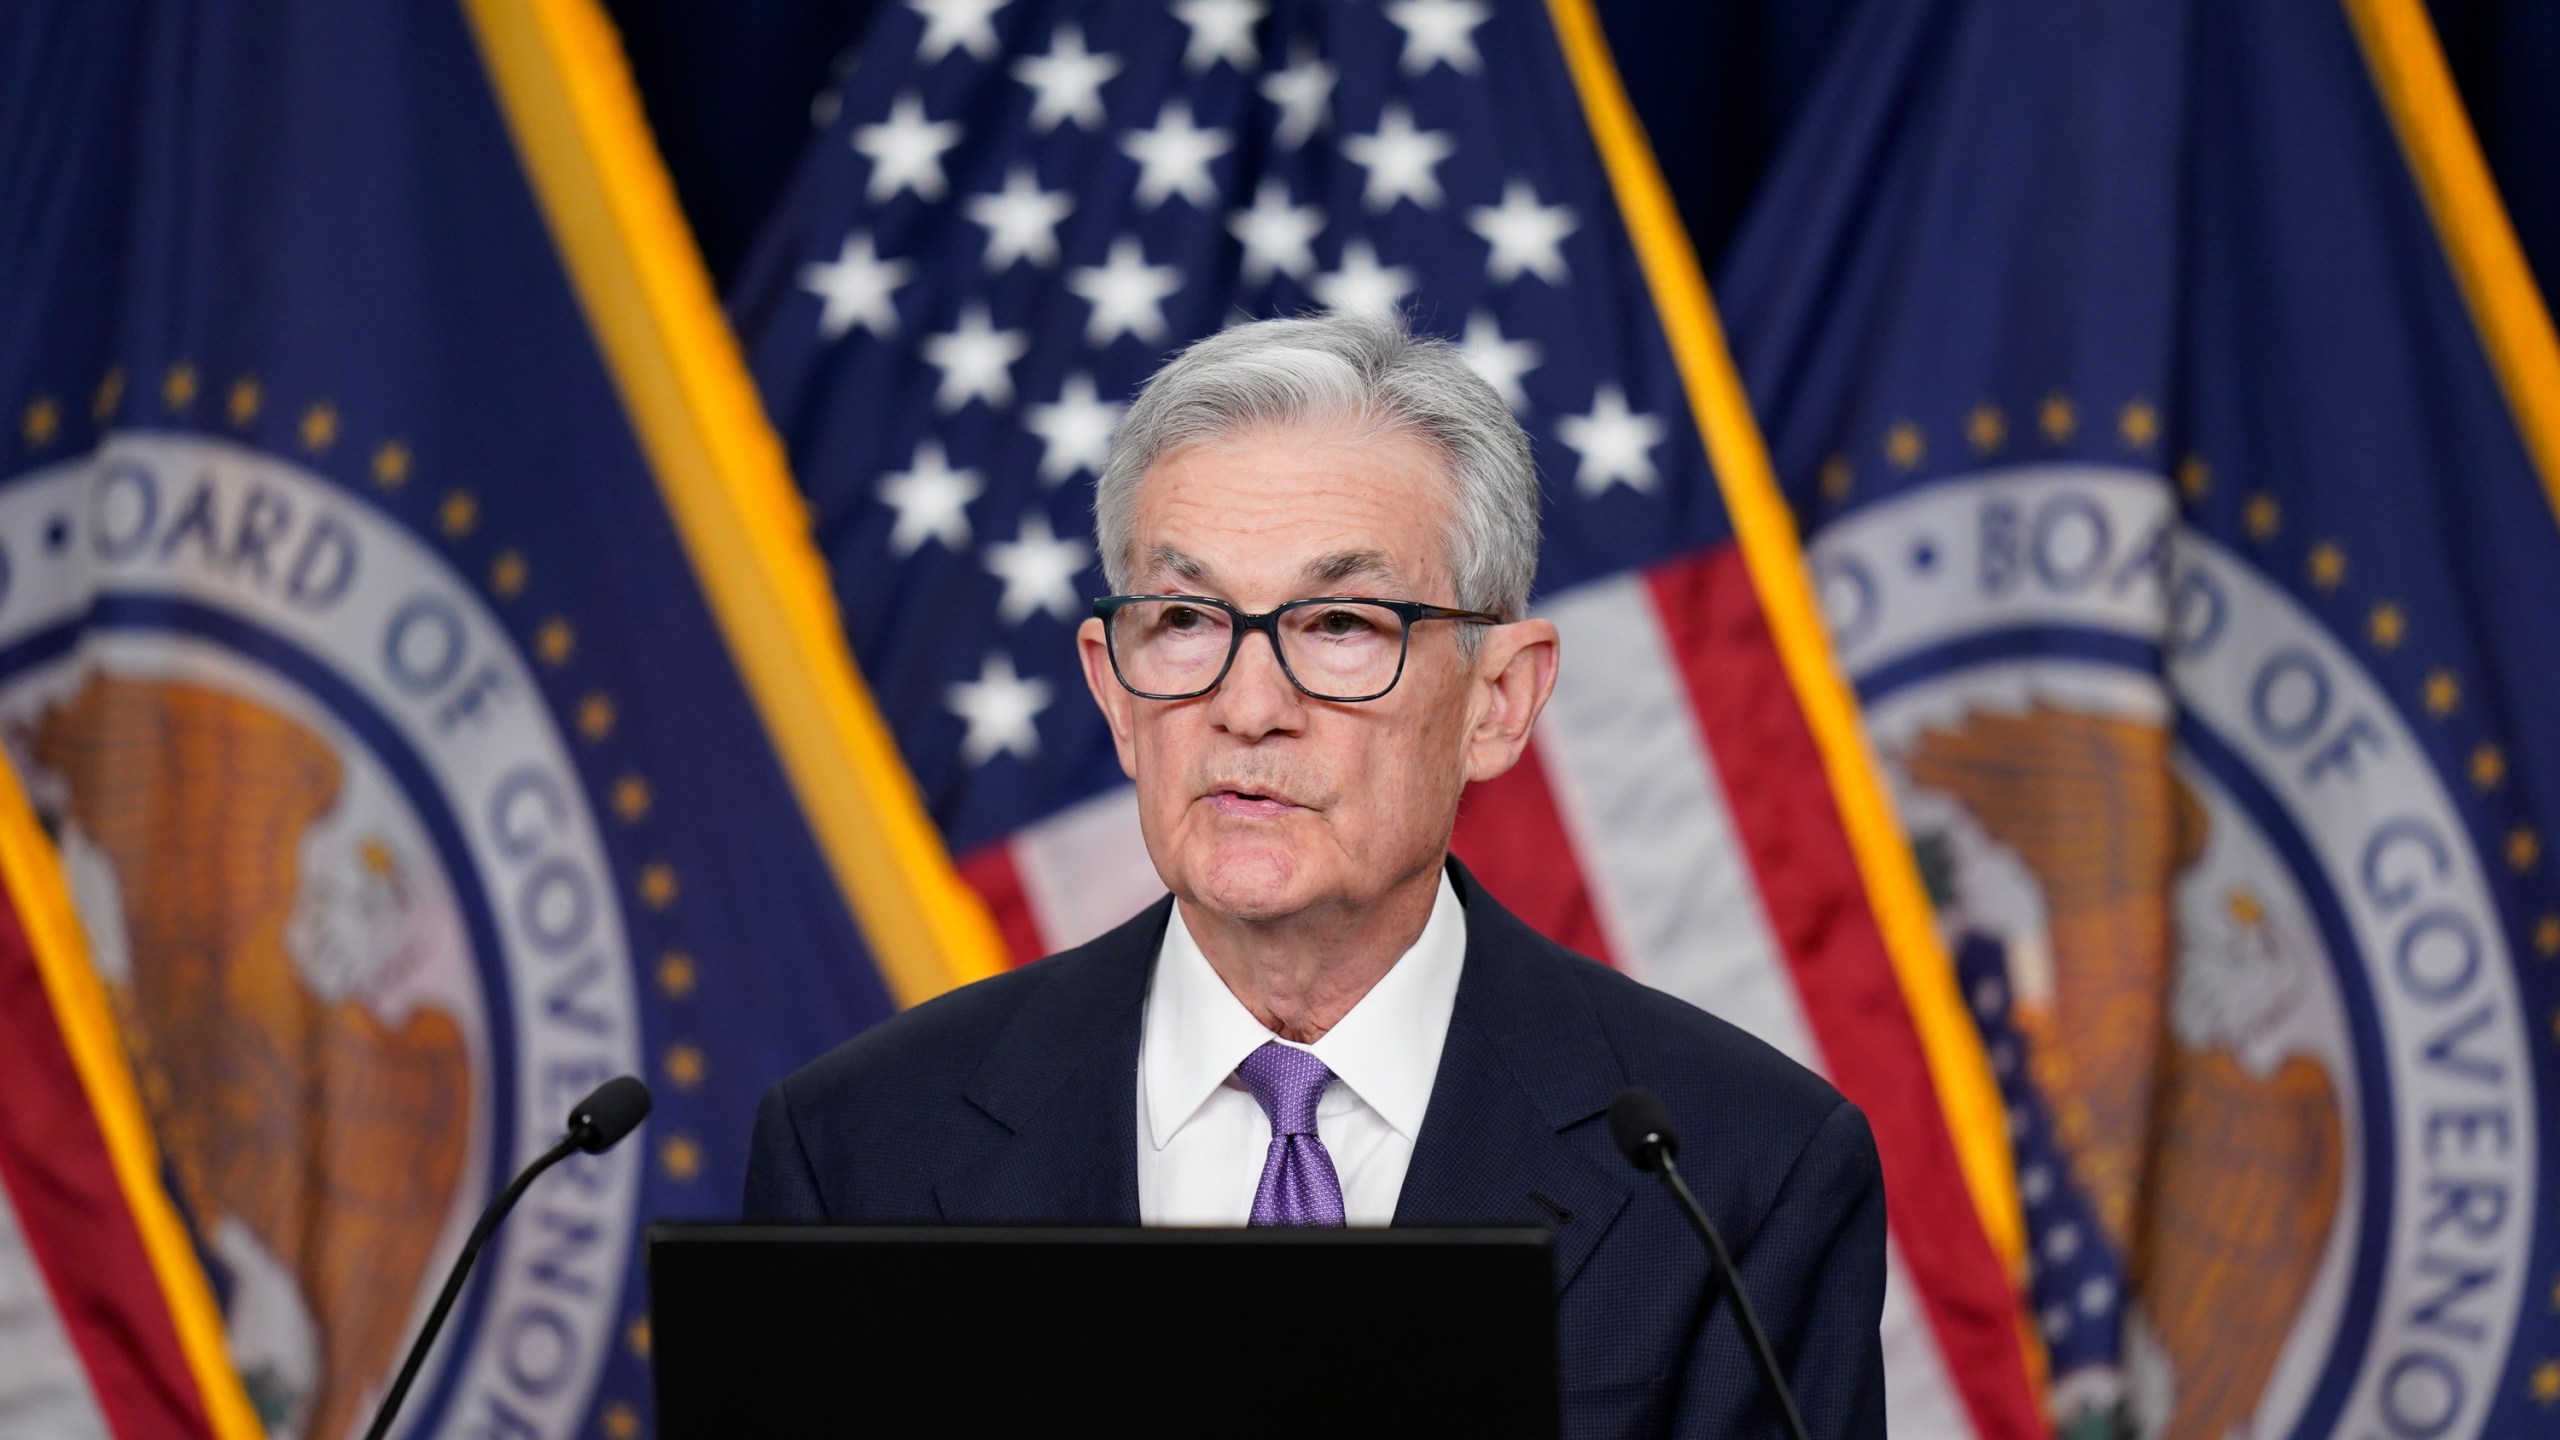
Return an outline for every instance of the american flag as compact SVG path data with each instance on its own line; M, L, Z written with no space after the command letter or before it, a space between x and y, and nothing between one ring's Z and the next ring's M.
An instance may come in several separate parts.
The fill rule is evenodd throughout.
M1105 725L1085 696L1071 635L1103 584L1090 536L1091 489L1124 402L1174 348L1237 320L1323 309L1395 311L1452 341L1513 406L1533 438L1546 491L1539 609L1563 629L1564 677L1527 762L1469 797L1457 847L1506 903L1562 941L1724 1016L1827 1074L1870 1113L1885 1157L1894 1225L1885 1341L1894 1429L1917 1436L2040 1434L2017 1346L2015 1295L1966 1193L1924 1052L1874 922L1818 749L1773 642L1683 377L1587 112L1569 45L1604 64L1582 2L1183 0L1167 5L1026 0L915 0L886 8L816 116L819 131L730 308L807 500L852 649L946 842L1022 960L1098 934L1161 895Z

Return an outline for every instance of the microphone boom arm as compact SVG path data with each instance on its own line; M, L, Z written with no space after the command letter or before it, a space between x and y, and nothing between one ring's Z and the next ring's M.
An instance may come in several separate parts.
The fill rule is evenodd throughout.
M1685 1182L1672 1156L1666 1152L1659 1155L1659 1171L1682 1211L1706 1243L1715 1266L1732 1297L1743 1330L1767 1385L1780 1407L1787 1435L1793 1440L1808 1440L1808 1435L1768 1339L1722 1237Z
M1680 1210L1707 1246L1713 1266L1732 1295L1739 1322L1766 1387L1773 1392L1790 1440L1809 1440L1798 1408L1723 1238L1682 1177L1674 1160L1680 1144L1668 1111L1659 1097L1642 1087L1630 1087L1613 1098L1608 1113L1610 1134L1623 1155L1637 1169L1660 1174ZM1705 1304L1712 1306L1712 1291Z
M469 1278L477 1255L534 1179L580 1148L573 1137L564 1136L514 1178L481 1217L471 1233L392 1384L378 1408L365 1440L385 1440L391 1425L442 1326Z
M569 1115L563 1136L513 1178L481 1215L450 1270L438 1297L366 1431L366 1440L384 1440L435 1339L467 1282L479 1253L533 1181L574 1152L603 1153L621 1141L646 1118L652 1103L646 1085L626 1074L607 1081L579 1102Z

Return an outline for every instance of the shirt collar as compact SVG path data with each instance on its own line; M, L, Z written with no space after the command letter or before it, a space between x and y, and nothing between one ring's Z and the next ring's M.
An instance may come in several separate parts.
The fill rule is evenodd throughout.
M1409 1142L1418 1140L1455 1001L1466 948L1466 915L1444 870L1424 932L1344 1018L1309 1048L1351 1090ZM1246 1057L1275 1036L1232 994L1201 952L1177 904L1172 909L1149 990L1142 1043L1141 1084L1146 1087L1152 1144L1161 1151Z

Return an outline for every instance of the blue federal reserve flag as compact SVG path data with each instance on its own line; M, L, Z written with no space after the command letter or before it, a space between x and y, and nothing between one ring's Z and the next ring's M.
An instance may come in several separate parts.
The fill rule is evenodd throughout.
M650 1217L733 1214L753 1101L769 1081L894 1007L840 878L864 866L892 882L922 819L894 786L876 815L859 781L862 708L823 600L784 476L736 440L762 424L663 190L602 19L587 5L98 4L22 10L0 39L0 394L10 420L0 472L0 729L59 841L179 1205L220 1295L239 1375L272 1430L336 1440L361 1426L477 1211L599 1080L634 1071L657 1089L656 1113L633 1142L541 1181L492 1250L411 1399L406 1434L631 1436L646 1415L648 1338L634 1240Z
M2560 646L2560 540L2551 442L2560 364L2415 3L1937 3L1866 9L1741 243L1723 288L1741 362L1805 530L1842 664L1857 688L2007 1098L2030 1240L2032 1311L2063 1433L2198 1436L2520 1436L2560 1424L2560 1208L2554 1208L2553 1108L2560 1105Z

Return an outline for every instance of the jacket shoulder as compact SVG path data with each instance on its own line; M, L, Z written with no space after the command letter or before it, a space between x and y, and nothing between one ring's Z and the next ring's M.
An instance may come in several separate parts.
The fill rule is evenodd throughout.
M1559 950L1615 1052L1627 1084L1650 1089L1662 1100L1678 1130L1683 1170L1710 1210L1724 1215L1728 1238L1738 1249L1752 1244L1777 1214L1818 1225L1813 1216L1855 1212L1883 1189L1880 1163L1865 1117L1828 1080L1760 1038L1710 1012L1584 957ZM1779 1195L1792 1187L1821 1193L1786 1210L1776 1209Z
M934 1219L938 1178L1005 1132L1000 1108L1008 1096L1000 1076L1021 1076L1025 1051L1072 1049L1093 1039L1095 1015L1111 1008L1100 1002L1138 984L1161 933L1164 907L1158 906L1092 943L957 989L881 1022L769 1087L758 1107L743 1208L751 1220L900 1221Z
M1692 1003L1572 952L1563 952L1632 1083L1644 1085L1672 1100L1678 1094L1714 1098L1719 1105L1749 1109L1770 1120L1787 1121L1809 1134L1844 1100L1826 1079L1756 1035Z
M1507 986L1514 1010L1582 1003L1627 1084L1651 1089L1669 1105L1686 1132L1693 1114L1709 1113L1745 1122L1753 1133L1790 1134L1800 1145L1844 1102L1838 1091L1820 1076L1761 1039L1696 1005L1565 947L1518 919L1461 867L1452 868L1469 902L1470 941L1483 944L1500 965L1525 967L1525 985ZM1547 1013L1536 1023L1555 1026L1561 1017Z
M791 1073L774 1088L788 1097L794 1109L827 1106L858 1098L892 1079L903 1086L932 1075L956 1088L1022 1004L1046 982L1051 969L1061 957L1052 958L968 984L883 1020Z
M903 1092L921 1087L956 1094L1022 1009L1060 978L1126 958L1135 947L1151 947L1160 937L1164 922L1161 903L1095 940L1022 966L957 988L882 1021L790 1074L774 1087L794 1111L832 1107L880 1094L886 1086Z
M1533 989L1563 1003L1559 990L1579 998L1620 1074L1617 1084L1651 1089L1666 1105L1682 1135L1684 1154L1717 1156L1722 1169L1776 1176L1791 1169L1844 1108L1851 1112L1847 1122L1863 1136L1864 1120L1827 1080L1767 1042L1713 1013L1551 941L1496 904L1484 911L1491 939L1511 962L1528 966L1545 978Z

